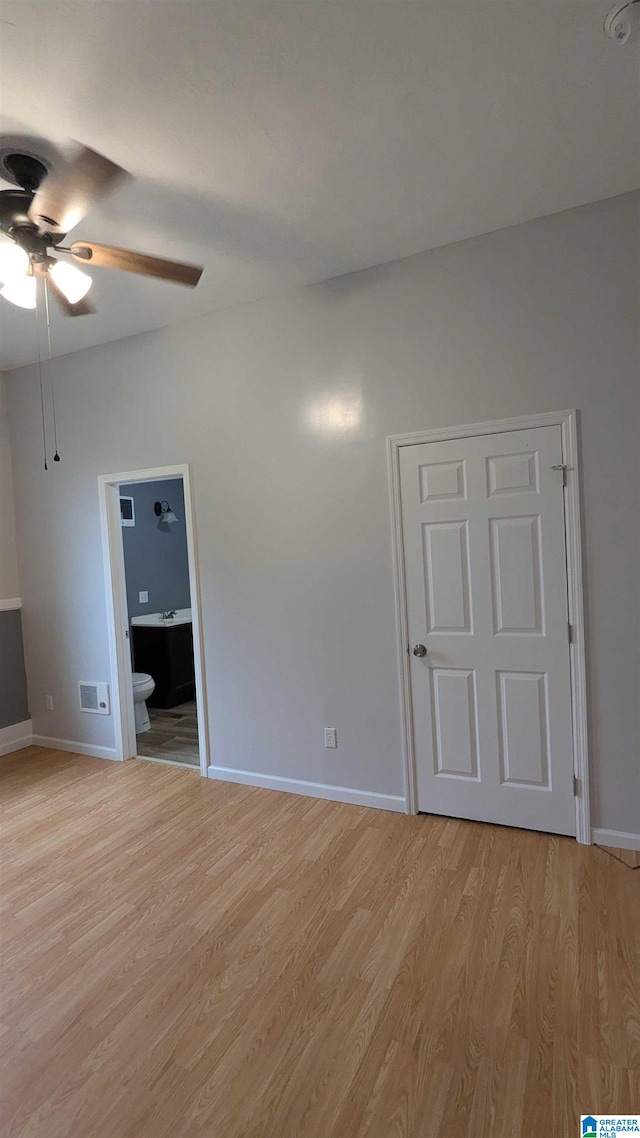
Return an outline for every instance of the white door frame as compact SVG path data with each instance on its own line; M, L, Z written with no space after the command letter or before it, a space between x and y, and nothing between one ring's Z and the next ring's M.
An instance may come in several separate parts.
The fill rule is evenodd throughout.
M119 495L120 485L182 478L183 484L191 603L200 767L201 775L207 777L209 762L209 741L207 707L205 698L203 641L195 521L189 464L176 465L98 476L98 483L111 667L112 708L117 759L124 760L136 755L136 741L131 672L131 660L128 637L129 627Z
M409 639L400 488L400 447L556 425L561 428L563 462L565 466L565 486L564 493L568 604L571 639L569 645L572 710L573 764L577 793L575 799L577 841L591 845L586 668L583 592L581 521L576 410L568 410L410 433L387 437L389 485L391 507L394 577L404 759L406 813L418 813L413 717L408 649Z

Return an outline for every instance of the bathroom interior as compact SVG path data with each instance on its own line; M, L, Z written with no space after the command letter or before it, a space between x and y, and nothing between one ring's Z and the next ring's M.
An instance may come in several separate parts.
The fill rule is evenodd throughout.
M182 478L120 485L120 503L132 666L132 676L137 752L137 757L199 767L199 753L188 551Z

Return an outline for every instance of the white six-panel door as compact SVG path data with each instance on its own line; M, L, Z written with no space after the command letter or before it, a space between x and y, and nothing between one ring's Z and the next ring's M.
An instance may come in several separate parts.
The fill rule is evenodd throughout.
M411 668L411 686L419 810L563 834L575 835L571 702L562 470L561 427L546 427L401 447L400 480ZM413 655L414 646L426 647L426 655Z

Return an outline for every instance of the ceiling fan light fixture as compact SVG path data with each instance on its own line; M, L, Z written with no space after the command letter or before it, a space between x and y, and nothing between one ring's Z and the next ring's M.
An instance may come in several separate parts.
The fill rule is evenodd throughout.
M60 243L94 205L131 177L123 168L92 149L81 145L71 160L59 166L58 158L44 162L27 147L11 142L10 146L0 146L0 176L4 174L18 189L0 190L0 295L20 306L34 308L37 288L34 281L25 281L25 277L44 277L45 285L48 281L52 298L66 317L88 316L96 310L87 297L93 279L70 262L57 259L58 250L83 263L141 275L193 288L199 283L202 267L118 247L82 241L65 246Z
M18 306L27 309L35 309L36 305L36 278L32 275L26 275L22 275L13 277L0 289L0 293L5 299Z
M76 304L85 297L92 284L92 277L67 262L56 260L49 270L50 275L57 286L70 304Z
M3 242L0 246L0 283L5 285L17 278L24 277L29 269L30 261L28 253L20 246L11 242Z

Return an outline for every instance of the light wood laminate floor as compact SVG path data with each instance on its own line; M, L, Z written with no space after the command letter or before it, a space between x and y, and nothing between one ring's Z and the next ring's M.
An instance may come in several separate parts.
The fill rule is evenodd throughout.
M612 847L600 844L600 848L606 851L607 853L621 861L629 868L634 869L640 869L640 851L633 851L616 847Z
M579 1113L631 1112L640 1110L639 876L599 849L580 847L572 840L434 817L411 817L200 779L187 769L138 761L121 764L35 748L1 760L2 795L4 986L0 1022L3 1138L530 1138L577 1138Z

